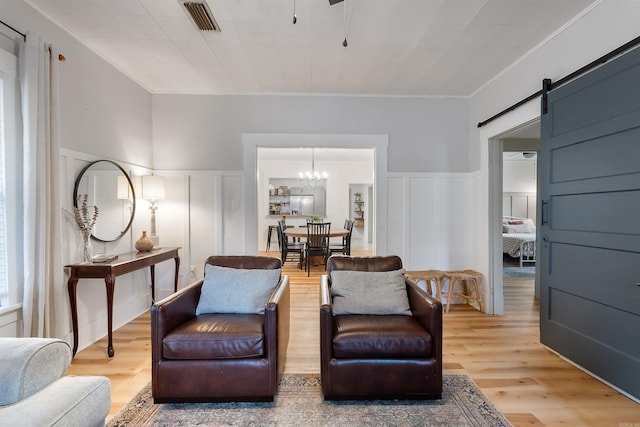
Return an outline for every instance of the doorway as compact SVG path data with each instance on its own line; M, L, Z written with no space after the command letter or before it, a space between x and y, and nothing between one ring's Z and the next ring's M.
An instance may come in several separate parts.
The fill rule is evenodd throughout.
M500 134L489 140L489 156L491 160L489 169L490 231L490 266L492 273L494 288L498 295L494 295L494 303L501 307L504 300L503 280L505 273L505 265L518 268L506 270L513 275L531 275L533 266L535 296L539 298L539 286L537 262L526 264L531 268L520 269L519 258L514 264L509 262L514 258L504 253L503 219L508 216L517 217L513 220L529 218L536 224L537 212L536 194L537 190L537 153L540 148L540 119L537 118Z
M298 147L369 149L373 150L373 193L372 226L374 230L372 250L374 254L387 252L387 151L389 140L389 135L353 134L242 134L244 174L244 204L246 208L244 212L245 235L244 236L245 253L258 253L259 243L259 235L258 226L260 217L265 217L258 210L258 193L263 190L258 187L259 170L258 165L258 147L265 148L300 148Z
M287 224L295 227L304 226L308 217L317 216L332 223L332 228L342 228L346 219L354 219L355 204L353 193L363 193L362 200L370 201L366 189L373 187L374 175L374 150L370 148L314 148L298 147L292 148L258 147L257 151L258 187L259 188L257 202L258 214L258 243L260 251L266 250L269 226L276 226L278 220L284 219ZM366 222L355 228L352 243L354 249L371 250L371 241L365 241L363 234L371 229L370 207L360 203L366 213ZM299 179L300 172L303 176L312 171L327 177L319 182L311 182L307 179ZM294 198L305 197L309 199L308 208L301 210L294 202ZM270 247L274 251L275 237L272 232ZM270 195L279 191L280 195Z
M352 232L352 248L358 250L370 251L372 244L374 231L372 225L373 223L372 218L373 206L372 202L373 198L373 185L366 183L349 183L349 197L347 201L350 207L349 219L355 223Z

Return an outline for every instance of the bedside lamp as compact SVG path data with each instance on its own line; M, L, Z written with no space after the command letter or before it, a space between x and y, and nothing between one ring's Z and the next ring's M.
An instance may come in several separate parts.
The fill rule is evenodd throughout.
M151 220L150 232L149 237L153 242L155 248L159 242L159 238L157 234L156 220L157 202L165 198L165 181L164 177L155 175L147 175L141 177L141 194L142 198L150 202Z

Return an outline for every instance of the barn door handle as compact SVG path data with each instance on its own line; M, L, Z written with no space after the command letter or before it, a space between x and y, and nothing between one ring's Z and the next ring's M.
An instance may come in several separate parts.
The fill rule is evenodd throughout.
M549 224L548 223L548 201L542 199L541 204L541 225Z

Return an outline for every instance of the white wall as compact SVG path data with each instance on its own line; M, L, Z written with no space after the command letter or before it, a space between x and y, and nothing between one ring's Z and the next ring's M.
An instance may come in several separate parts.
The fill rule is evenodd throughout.
M468 174L389 174L388 183L389 194L388 213L388 252L402 257L407 270L424 270L429 269L454 270L467 268L468 257L465 236L469 233L467 228L469 180Z
M154 166L160 169L211 170L243 170L242 134L251 133L276 134L366 134L389 135L388 172L468 172L468 157L464 155L467 149L467 99L447 99L309 96L222 96L153 94Z
M505 159L503 162L503 192L508 193L536 193L537 183L536 171L537 165L537 161L528 159L514 160L509 160Z
M505 153L506 156L503 161L503 192L502 215L532 218L535 223L536 217L537 168L537 160L524 158L519 152L516 157L508 155L514 153Z
M181 259L179 278L179 288L203 278L205 261L209 256L224 254L232 255L245 253L244 240L244 207L234 202L242 199L244 180L241 172L213 171L155 170L156 174L166 176L167 192L165 199L159 202L157 219L160 241L160 246L179 246ZM156 267L156 279L157 299L164 298L173 292L173 266L169 262Z

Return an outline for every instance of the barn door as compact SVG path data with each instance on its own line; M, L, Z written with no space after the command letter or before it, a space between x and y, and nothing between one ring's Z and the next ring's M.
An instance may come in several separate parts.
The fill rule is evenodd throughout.
M565 85L551 91L548 96L547 112L542 115L542 147L539 157L539 173L538 231L541 293L540 312L541 342L556 352L635 397L640 399L640 49L636 49Z

